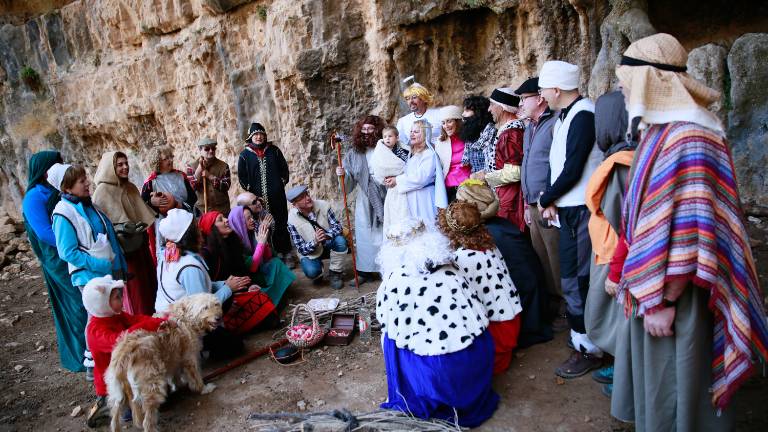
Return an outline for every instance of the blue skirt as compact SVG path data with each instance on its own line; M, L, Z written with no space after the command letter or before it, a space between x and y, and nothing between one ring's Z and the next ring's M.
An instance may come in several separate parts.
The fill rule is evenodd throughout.
M494 346L492 336L486 331L467 348L450 354L427 356L417 355L408 350L397 348L395 342L384 335L383 348L388 386L388 400L380 406L386 409L399 410L423 419L436 418L453 422L457 416L459 425L463 427L477 427L492 416L498 405L499 397L491 388L494 354Z

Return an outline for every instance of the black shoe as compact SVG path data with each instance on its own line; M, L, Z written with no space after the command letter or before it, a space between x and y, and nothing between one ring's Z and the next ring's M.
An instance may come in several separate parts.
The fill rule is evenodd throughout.
M335 290L339 290L343 288L343 274L340 272L333 271L329 271L329 277L328 277L330 284L331 288Z
M316 286L323 284L324 280L324 279L322 275L321 275L312 280L312 284Z
M101 422L108 419L110 412L109 408L107 404L107 400L105 396L101 396L97 398L95 403L89 410L86 417L86 423L88 427L93 428L99 426Z

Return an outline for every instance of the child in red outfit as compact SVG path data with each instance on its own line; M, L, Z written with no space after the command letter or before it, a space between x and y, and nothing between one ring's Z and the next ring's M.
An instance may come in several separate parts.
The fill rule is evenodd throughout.
M88 427L93 427L99 419L108 414L108 408L106 404L107 388L104 380L104 375L110 363L112 350L120 337L126 332L138 330L156 331L165 320L142 315L131 315L122 311L122 290L125 283L121 280L113 280L111 276L106 276L93 279L87 283L83 291L83 304L91 316L86 329L86 337L95 362L94 373L94 382L97 400L89 412L87 418Z

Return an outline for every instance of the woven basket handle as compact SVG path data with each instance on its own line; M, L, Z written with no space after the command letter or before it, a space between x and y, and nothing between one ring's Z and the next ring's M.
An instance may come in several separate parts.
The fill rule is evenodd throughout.
M296 326L296 315L299 309L302 308L308 313L311 319L312 323L312 328L315 329L319 328L319 324L314 311L305 304L298 304L293 311L291 322L291 327Z

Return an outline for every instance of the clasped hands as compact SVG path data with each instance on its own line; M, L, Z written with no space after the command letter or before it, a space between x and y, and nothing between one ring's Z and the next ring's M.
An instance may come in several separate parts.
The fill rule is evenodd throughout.
M252 292L260 290L260 286L255 284L251 284L251 278L247 276L231 276L225 280L225 284L230 288L233 293L246 290L246 288L248 292Z

